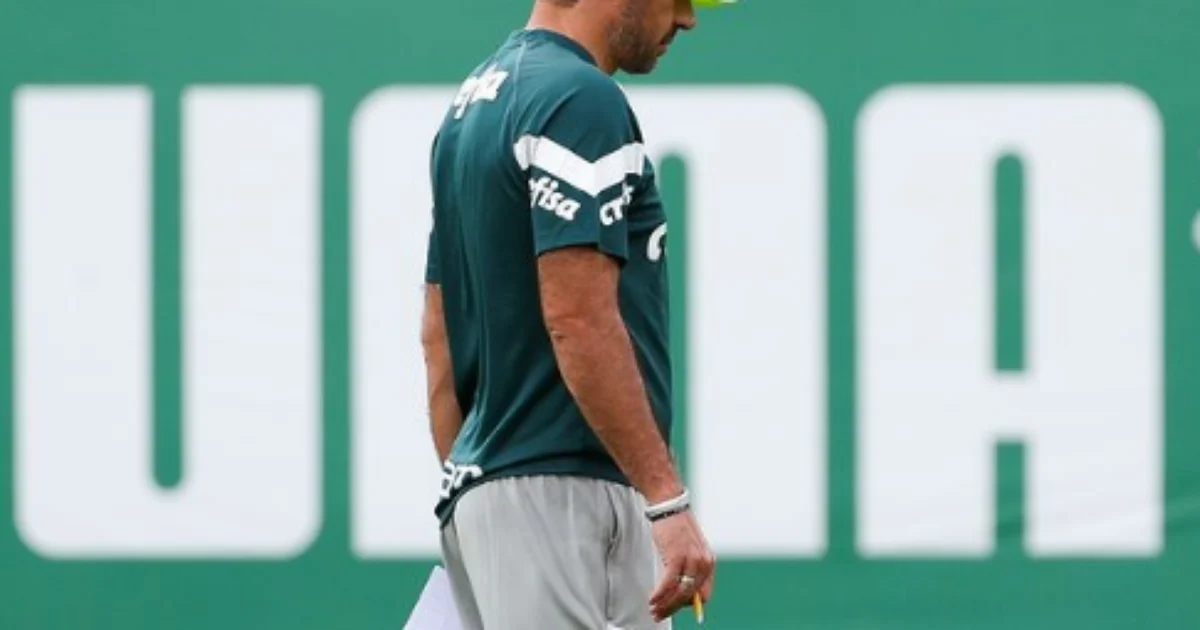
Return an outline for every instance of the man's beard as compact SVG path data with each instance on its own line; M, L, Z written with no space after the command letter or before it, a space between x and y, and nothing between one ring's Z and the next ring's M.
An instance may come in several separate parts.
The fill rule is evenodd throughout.
M615 65L620 69L631 74L646 74L653 70L658 61L658 50L662 39L655 39L646 30L644 17L646 5L645 0L627 0L623 6L620 22L609 33L609 45L614 57Z

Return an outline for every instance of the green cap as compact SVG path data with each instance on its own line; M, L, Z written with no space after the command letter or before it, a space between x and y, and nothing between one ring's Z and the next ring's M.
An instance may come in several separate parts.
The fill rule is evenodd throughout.
M694 6L706 8L711 7L720 7L735 4L739 1L737 0L692 0Z

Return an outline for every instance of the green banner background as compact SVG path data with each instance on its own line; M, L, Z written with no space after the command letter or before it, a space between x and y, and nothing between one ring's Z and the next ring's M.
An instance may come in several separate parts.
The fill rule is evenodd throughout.
M1199 199L1200 93L1196 65L1200 58L1200 4L1191 0L995 1L749 0L735 10L702 13L700 30L682 38L657 75L630 83L787 83L801 87L818 101L830 126L829 311L830 542L827 557L806 561L747 561L722 564L710 627L743 629L962 629L1121 628L1180 629L1200 627L1200 507L1200 331L1200 259L1189 236ZM985 561L869 561L859 558L854 545L854 370L853 129L862 103L883 86L912 82L1121 82L1136 86L1155 100L1165 123L1166 545L1161 557L1152 560L1034 561L1020 551L1019 457L1000 457L1000 553ZM325 512L320 537L306 554L289 562L75 562L43 560L24 547L13 525L12 483L0 486L0 628L20 630L398 629L428 572L428 563L358 560L349 552L349 448L347 135L353 110L368 93L388 84L453 83L510 30L524 23L527 1L442 0L433 4L375 0L210 0L192 3L121 0L6 0L0 10L0 202L0 245L11 244L11 93L22 84L144 84L154 91L158 165L156 184L156 310L161 322L177 321L178 213L178 97L184 86L207 83L310 84L321 89L324 116L324 334ZM0 468L12 477L12 251L6 248L0 284ZM161 418L177 414L179 330L169 325L157 330L160 387L155 406ZM178 476L165 456L164 479Z

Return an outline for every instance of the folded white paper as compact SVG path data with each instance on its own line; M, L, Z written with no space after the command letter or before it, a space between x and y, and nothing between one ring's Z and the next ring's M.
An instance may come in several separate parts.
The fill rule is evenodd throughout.
M460 621L447 574L441 566L435 566L403 630L463 630Z

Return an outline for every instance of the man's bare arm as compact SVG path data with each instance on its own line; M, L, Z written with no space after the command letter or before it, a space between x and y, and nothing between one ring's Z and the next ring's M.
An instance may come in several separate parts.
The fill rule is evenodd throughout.
M565 384L578 403L586 420L634 486L653 504L678 496L683 489L664 441L654 420L628 332L618 310L617 290L619 270L615 260L593 248L566 248L546 253L539 258L540 291L545 320Z
M427 284L421 332L427 376L427 391L432 435L439 462L443 462L448 458L451 447L462 425L462 417L456 397L448 342L445 329L442 297L439 284Z

